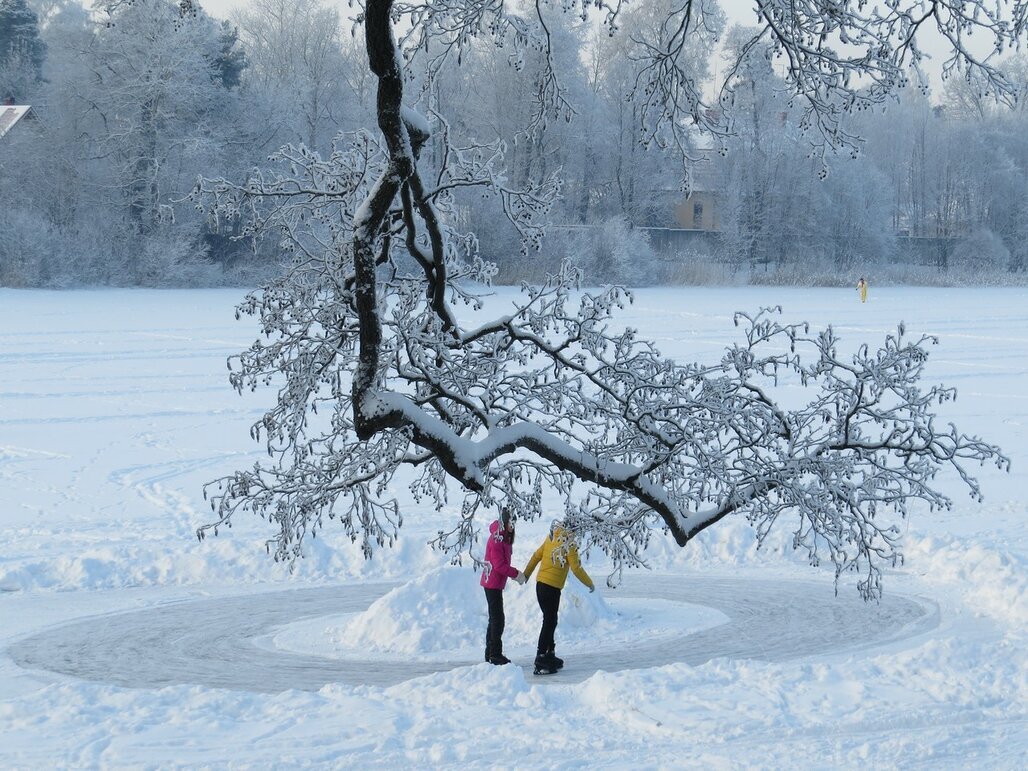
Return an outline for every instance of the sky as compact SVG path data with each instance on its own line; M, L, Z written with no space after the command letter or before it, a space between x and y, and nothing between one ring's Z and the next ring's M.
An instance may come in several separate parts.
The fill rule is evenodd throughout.
M725 12L730 26L734 24L751 25L755 23L755 0L720 0L720 5ZM932 32L921 40L925 52L932 56L932 60L926 64L926 70L933 79L937 78L941 70L941 66L948 49L944 41L936 33ZM211 15L221 18L228 18L232 11L248 4L248 0L200 0L201 4ZM354 8L345 0L328 1L328 4L338 7L342 16L347 17L355 13Z

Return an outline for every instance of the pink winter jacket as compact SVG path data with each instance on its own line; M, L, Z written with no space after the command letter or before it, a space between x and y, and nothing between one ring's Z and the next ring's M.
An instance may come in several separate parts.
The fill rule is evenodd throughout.
M481 586L490 589L504 589L507 579L516 577L519 571L511 565L512 551L512 544L506 541L499 532L500 526L499 520L494 520L490 526L490 535L487 541L485 556L486 567L483 571L480 582Z

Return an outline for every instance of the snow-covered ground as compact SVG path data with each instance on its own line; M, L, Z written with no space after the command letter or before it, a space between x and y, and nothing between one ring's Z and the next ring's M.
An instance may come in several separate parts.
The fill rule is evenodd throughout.
M253 322L233 320L238 291L0 291L0 768L107 767L381 767L1010 768L1028 767L1028 500L1023 473L1028 445L1028 290L873 288L866 306L851 289L643 289L621 318L677 359L712 359L735 336L731 312L781 304L787 319L834 325L850 344L877 343L903 319L910 331L938 334L928 374L960 391L943 416L1003 447L1013 460L1012 474L982 469L985 503L972 502L953 479L942 482L956 500L952 512L914 511L905 534L906 563L888 574L881 607L864 607L845 578L835 599L831 573L810 568L787 548L787 536L758 553L746 522L725 521L682 550L658 538L648 555L653 574L633 575L620 592L603 587L604 565L595 554L585 564L600 586L598 596L568 590L557 641L569 664L562 675L536 679L528 668L538 616L531 586L508 588L506 642L516 666L495 667L476 662L486 614L475 575L425 546L448 515L405 501L405 528L397 547L365 562L356 548L329 527L292 574L265 555L266 524L248 520L200 544L192 534L208 515L201 484L263 456L247 430L273 396L268 392L238 396L227 385L225 359L254 338ZM543 522L521 525L514 557L519 567L544 533ZM361 678L361 660L386 677ZM507 303L515 290L501 289L495 303Z

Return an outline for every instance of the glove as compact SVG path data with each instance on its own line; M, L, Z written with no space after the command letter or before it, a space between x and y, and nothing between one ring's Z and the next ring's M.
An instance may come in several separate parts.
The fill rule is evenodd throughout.
M590 586L589 589L589 593L593 593L595 590L595 586Z
M527 577L520 569L514 579L519 585L524 585L527 581Z

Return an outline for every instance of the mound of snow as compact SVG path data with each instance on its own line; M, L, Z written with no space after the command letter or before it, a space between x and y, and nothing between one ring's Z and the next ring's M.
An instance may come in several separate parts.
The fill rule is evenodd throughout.
M276 648L341 658L385 658L398 656L428 660L478 659L482 654L488 615L478 573L465 568L447 567L436 569L388 592L361 613L300 621L278 629L271 641ZM726 616L714 609L675 602L616 598L609 603L599 591L592 593L572 578L562 592L557 640L560 652L590 651L600 648L621 648L642 637L649 639L661 636L684 635L726 622ZM503 637L505 652L529 656L535 652L541 621L533 580L523 587L510 580L504 593L506 625Z
M64 551L35 549L31 545L22 547L22 553L0 558L0 592L99 590L162 586L250 584L271 582L296 583L337 582L341 579L392 580L409 575L411 570L437 564L437 553L421 537L398 538L393 548L372 560L365 560L359 547L342 534L331 534L306 541L303 546L303 557L293 564L272 562L267 553L264 538L242 537L209 538L200 544L192 538L154 537L131 531L128 535L108 537L109 543L97 544L97 539L87 536L65 535Z
M959 538L947 535L907 536L906 566L931 583L942 583L958 587L965 603L977 613L983 614L1016 630L1028 629L1028 560L1021 554L1001 548L999 544L983 542L977 539Z
M445 651L470 645L472 630L480 630L483 603L482 592L468 570L452 568L432 571L391 591L376 601L363 613L358 614L338 629L339 642L358 649L414 654Z

